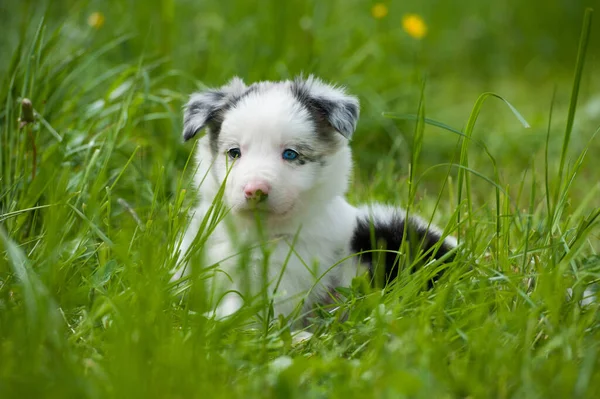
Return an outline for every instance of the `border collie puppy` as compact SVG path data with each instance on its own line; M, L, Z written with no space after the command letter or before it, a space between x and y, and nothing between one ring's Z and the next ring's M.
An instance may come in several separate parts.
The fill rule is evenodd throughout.
M201 265L188 265L187 256L182 268L174 273L173 280L179 279L189 267L219 266L208 282L215 309L214 315L219 318L234 314L248 298L267 290L275 315L304 315L317 302L328 301L333 288L350 285L352 279L365 268L374 276L375 259L380 261L386 280L396 278L398 251L405 236L419 245L429 258L439 258L451 252L457 242L451 237L443 237L440 230L415 217L406 220L404 209L380 205L354 207L344 199L352 166L349 141L355 129L359 115L359 101L341 89L310 76L289 81L255 83L248 86L237 77L222 87L193 94L185 107L183 138L188 141L204 129L206 133L197 143L195 181L199 199L180 247L180 260L187 255L197 235L206 234L207 221L214 213L215 198L221 199L227 213L211 232L201 249ZM390 252L372 252L383 244Z

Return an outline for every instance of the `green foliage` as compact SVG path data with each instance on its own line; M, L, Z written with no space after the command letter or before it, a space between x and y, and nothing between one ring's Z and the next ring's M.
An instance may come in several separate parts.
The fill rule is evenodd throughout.
M7 1L0 4L0 332L0 398L23 397L600 397L600 302L587 303L585 289L595 290L600 274L597 138L600 110L599 29L592 29L590 10L583 16L585 1L480 2L383 2L386 14L376 19L369 1L126 1ZM315 337L307 342L294 343L286 319L267 320L258 329L249 324L256 310L269 310L263 297L228 321L216 322L203 316L207 306L201 284L213 268L195 269L189 279L174 287L168 280L193 195L188 185L191 146L181 144L181 107L191 90L220 84L236 73L247 80L288 78L303 71L345 84L362 99L362 117L352 145L357 166L350 198L354 203L375 200L403 205L442 224L463 243L463 249L451 264L433 263L411 275L406 269L390 290L373 289L364 277L338 289L337 310L317 308L312 319ZM402 15L416 12L427 23L427 35L418 41L402 29ZM203 224L190 258L202 251L205 238L226 210L216 207ZM447 272L431 291L422 291L423 284L439 268Z

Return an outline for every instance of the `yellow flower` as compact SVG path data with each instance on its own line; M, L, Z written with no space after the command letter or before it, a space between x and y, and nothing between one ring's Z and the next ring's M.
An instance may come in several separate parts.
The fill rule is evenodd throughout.
M382 3L377 3L372 7L371 11L372 15L375 19L381 19L388 15L388 9L386 5Z
M402 25L404 30L411 36L416 39L422 39L426 35L427 31L427 26L423 20L419 15L415 14L405 14L402 19Z
M87 20L88 25L93 28L98 29L102 27L104 23L105 19L104 15L100 12L92 12L94 13L90 14Z

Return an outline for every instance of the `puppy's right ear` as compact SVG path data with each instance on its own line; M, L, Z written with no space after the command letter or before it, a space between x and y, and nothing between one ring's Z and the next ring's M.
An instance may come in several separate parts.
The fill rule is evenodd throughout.
M203 92L195 93L191 95L190 99L184 108L183 139L186 141L194 137L197 133L208 125L222 123L222 111L238 97L246 91L247 87L239 77L235 77L225 85L216 89L209 89Z

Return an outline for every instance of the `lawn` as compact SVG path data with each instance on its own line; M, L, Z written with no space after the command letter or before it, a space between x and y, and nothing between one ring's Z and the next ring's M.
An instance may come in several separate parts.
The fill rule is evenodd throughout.
M527 397L600 397L600 302L584 297L600 289L600 161L600 36L598 0L548 1L333 1L49 0L31 1L3 0L0 9L0 398L74 397L79 398L360 397ZM200 284L207 274L196 269L182 296L169 281L179 237L194 196L190 183L192 142L182 142L182 106L192 91L222 84L235 74L248 81L290 78L304 71L343 85L361 100L361 117L352 144L356 169L348 197L353 204L378 201L400 205L431 219L459 238L462 249L432 290L422 290L426 268L411 275L407 271L388 289L370 287L366 276L341 289L338 312L317 311L312 340L292 342L288 319L266 320L256 328L250 308L223 322L203 317L207 305Z

